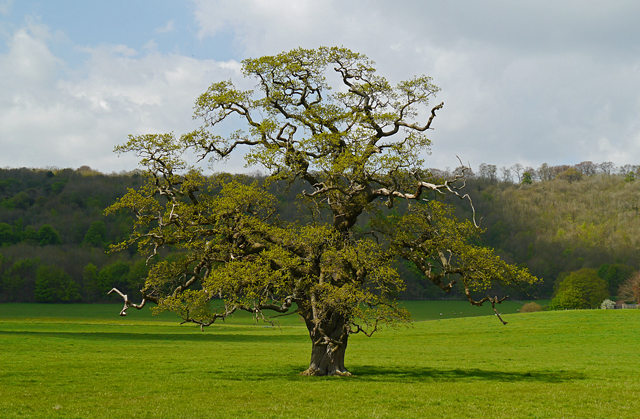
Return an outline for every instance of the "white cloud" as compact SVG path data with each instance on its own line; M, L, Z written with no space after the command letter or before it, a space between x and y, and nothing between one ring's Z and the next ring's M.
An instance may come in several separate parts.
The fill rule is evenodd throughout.
M49 50L46 45L46 41L50 38L49 32L33 23L29 23L27 26L17 30L8 44L9 52L0 58L0 70L3 76L0 80L7 85L3 91L7 91L11 85L18 83L24 88L31 90L55 79L56 69L60 62Z
M156 32L159 33L163 34L173 32L175 29L175 25L173 20L170 20L163 26L155 29Z
M153 52L141 53L123 45L109 45L83 48L88 57L80 70L69 71L60 60L53 55L47 44L49 38L47 28L40 26L31 26L17 30L9 43L9 51L0 57L0 81L3 91L3 98L0 102L0 144L4 152L0 155L0 166L12 166L43 167L47 166L78 167L85 164L106 172L135 168L134 157L116 158L112 152L114 145L125 142L128 134L137 134L174 131L180 133L193 129L198 124L190 119L194 99L213 81L238 77L239 64L232 62L221 63L210 60L197 60L178 55ZM67 75L63 78L59 77L62 70Z
M0 0L0 14L8 14L11 9L13 4L13 0Z

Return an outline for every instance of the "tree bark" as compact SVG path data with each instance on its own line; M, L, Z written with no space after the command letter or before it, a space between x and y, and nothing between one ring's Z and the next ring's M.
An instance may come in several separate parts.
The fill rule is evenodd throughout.
M351 376L351 373L344 367L344 361L348 338L348 332L346 319L341 315L334 312L331 316L329 320L322 321L318 324L314 323L311 316L303 316L308 329L312 344L311 361L308 369L299 374L301 375L312 376Z

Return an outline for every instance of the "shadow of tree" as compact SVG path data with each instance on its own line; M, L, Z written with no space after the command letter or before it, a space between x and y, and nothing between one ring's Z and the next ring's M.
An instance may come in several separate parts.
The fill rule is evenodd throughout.
M585 379L586 375L580 372L560 370L556 371L528 371L524 372L516 371L484 370L475 368L463 369L458 368L446 370L423 367L403 367L397 368L374 366L355 366L352 371L355 375L354 379L361 379L369 381L405 382L413 381L489 381L510 382L527 381L534 382L557 383Z
M450 369L446 370L423 367L391 367L369 366L356 366L349 370L355 375L348 377L310 377L302 376L298 374L306 368L302 366L296 367L288 365L279 368L273 372L264 372L249 376L243 377L228 371L221 370L207 372L224 376L225 380L237 381L252 380L284 380L291 381L314 380L352 380L362 382L385 382L390 383L437 382L523 382L561 383L570 381L587 379L586 375L580 372L563 370L551 371L528 371L524 372L514 371L484 370L471 368L467 369Z

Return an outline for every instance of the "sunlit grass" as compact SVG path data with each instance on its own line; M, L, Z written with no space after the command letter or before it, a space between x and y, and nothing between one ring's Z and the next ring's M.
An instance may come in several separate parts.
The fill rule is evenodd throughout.
M463 418L472 417L547 418L570 417L638 417L640 381L636 374L640 359L640 310L606 310L503 314L509 324L504 326L493 316L417 322L412 327L381 331L370 339L356 334L350 339L346 365L356 376L351 378L302 377L297 374L307 367L311 347L304 326L293 324L275 328L243 322L215 325L202 333L199 328L138 312L123 319L113 315L112 311L93 306L91 311L68 305L74 316L56 315L54 306L37 306L29 316L13 312L14 308L6 304L0 307L0 417L128 418L133 417L177 418L182 417L292 417L325 418L348 417L403 417ZM39 307L44 310L43 322L36 315Z
M147 306L141 310L130 308L126 317L117 316L123 304L113 304L0 304L0 318L9 319L32 319L39 322L49 318L61 321L65 319L76 322L82 319L89 322L102 321L107 321L114 324L131 324L133 320L138 321L169 322L173 323L181 320L175 313L165 312L155 316ZM466 301L405 301L401 304L410 311L414 321L432 320L493 315L494 313L489 302L481 307L473 307ZM224 322L230 324L264 324L260 322L256 322L251 313L239 311ZM298 325L302 323L296 314L280 315L276 314L269 319L280 325ZM511 300L495 306L501 314L516 314L523 304ZM213 306L220 305L214 302Z

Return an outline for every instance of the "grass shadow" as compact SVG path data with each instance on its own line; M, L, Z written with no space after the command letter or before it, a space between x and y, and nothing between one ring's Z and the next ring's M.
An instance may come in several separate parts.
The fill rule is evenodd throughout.
M360 379L371 381L403 382L418 381L437 381L441 382L452 381L483 381L516 382L526 381L533 382L556 383L585 379L586 375L580 372L560 370L556 371L529 371L523 372L513 371L485 370L472 368L468 369L451 369L447 370L424 367L403 367L397 368L374 366L355 366L352 371L355 375L355 379Z
M447 370L422 367L391 367L369 366L356 366L350 370L354 375L350 377L310 377L302 376L298 374L306 368L301 365L296 367L290 366L279 367L277 371L257 373L247 376L242 376L232 372L222 370L210 373L220 374L227 380L235 381L254 380L285 380L290 381L323 380L351 380L361 382L409 383L428 382L535 382L552 384L587 379L586 375L580 372L560 370L556 371L531 371L523 372L471 369L451 369Z

